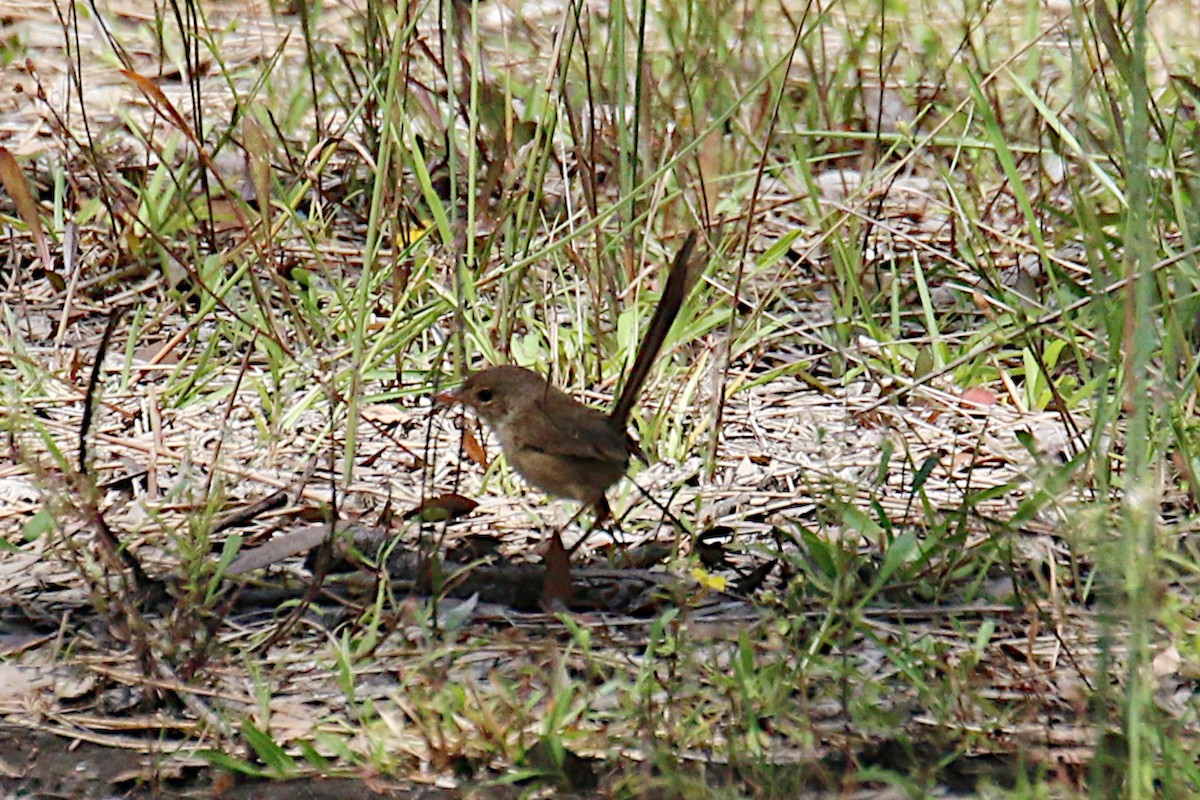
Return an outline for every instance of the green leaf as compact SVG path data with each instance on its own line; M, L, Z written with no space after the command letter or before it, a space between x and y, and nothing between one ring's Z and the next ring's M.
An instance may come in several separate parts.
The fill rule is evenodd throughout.
M241 733L261 761L268 767L272 774L279 776L293 774L296 770L296 764L293 758L265 732L258 728L248 720L244 720L242 726Z
M916 472L913 479L912 490L915 493L919 493L924 486L929 476L939 461L938 456L931 455L924 460Z
M892 540L886 551L883 564L877 579L878 586L884 584L893 573L908 561L912 553L916 551L918 542L914 530L908 529Z
M235 758L216 750L200 750L195 754L213 766L234 773L258 778L269 777L267 772L243 760Z
M317 752L312 742L303 740L296 743L305 761L319 770L324 771L328 771L331 766L331 762L326 758Z
M877 540L884 529L861 510L847 505L841 509L842 520L845 525L869 539L873 541Z
M55 522L53 516L44 505L40 510L26 521L22 528L22 534L26 541L33 541L52 532L55 527Z
M836 564L829 544L810 530L802 529L801 536L808 551L811 560L827 577L832 578L836 576Z

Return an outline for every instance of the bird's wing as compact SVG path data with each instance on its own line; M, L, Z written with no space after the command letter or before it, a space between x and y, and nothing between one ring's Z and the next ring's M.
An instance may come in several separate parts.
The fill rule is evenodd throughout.
M607 416L593 409L581 407L572 408L569 413L554 413L558 410L548 411L545 402L538 402L531 410L536 408L536 412L522 415L520 428L514 432L514 442L518 447L571 458L626 461L630 454L625 431L615 430Z

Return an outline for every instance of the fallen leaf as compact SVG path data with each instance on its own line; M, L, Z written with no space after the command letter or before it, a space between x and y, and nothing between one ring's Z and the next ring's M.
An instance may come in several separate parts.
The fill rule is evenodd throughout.
M542 606L548 610L553 611L565 610L573 592L569 553L564 546L559 533L555 532L545 549L544 562L546 569L543 581Z
M968 450L961 450L953 454L951 468L954 471L961 471L969 469L975 462L976 455L974 451Z
M25 174L8 148L0 147L0 181L12 200L18 212L34 239L43 268L49 278L53 274L53 265L47 240L41 222L37 204L31 191ZM61 291L65 284L55 285L56 291Z
M133 359L138 362L151 365L156 364L174 365L180 363L180 357L173 346L167 348L172 342L157 342L145 345L136 349L133 354Z
M1175 646L1171 645L1157 655L1152 662L1152 673L1156 679L1177 675L1183 662L1181 655Z
M330 531L326 524L305 526L279 534L261 546L241 552L230 564L225 572L225 576L234 576L277 563L291 556L307 552L322 543Z
M149 101L183 133L193 142L197 141L195 135L183 116L176 108L162 91L153 81L138 73L127 69L123 69L119 71L138 88Z
M486 469L489 464L488 458L485 450L478 440L470 430L464 430L463 435L463 445L464 451L469 459L475 463Z
M724 577L710 573L702 567L694 567L691 571L691 575L700 585L706 589L720 592L726 589L727 583Z
M250 162L250 173L261 216L265 222L264 228L270 232L271 227L270 179L271 175L271 141L262 127L252 116L246 116L243 120L243 136L245 149Z
M404 420L408 414L396 403L365 404L360 410L360 415L363 419L383 425L389 425L398 423Z
M456 493L446 493L426 500L418 506L405 513L404 518L409 519L418 518L425 522L438 522L455 519L469 514L478 507L478 502Z
M978 407L984 407L998 404L999 400L998 396L990 390L980 387L970 387L962 392L961 397L962 402L966 405Z

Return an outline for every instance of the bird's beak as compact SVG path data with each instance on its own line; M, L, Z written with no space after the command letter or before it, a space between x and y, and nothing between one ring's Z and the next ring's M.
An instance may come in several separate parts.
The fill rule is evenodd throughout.
M442 408L451 407L460 404L462 400L459 388L438 393L433 398L433 404L435 408Z

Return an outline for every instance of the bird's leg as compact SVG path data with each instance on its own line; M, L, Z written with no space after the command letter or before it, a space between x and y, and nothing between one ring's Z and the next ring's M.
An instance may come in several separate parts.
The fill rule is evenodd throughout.
M557 538L561 541L561 534L574 523L588 506L581 506L568 521L554 530L551 535L537 548L536 552L540 555L545 555L552 542ZM568 554L572 554L578 546L578 543L568 550Z
M597 528L603 526L606 522L615 521L606 497L602 495L591 507L594 511L594 517L591 523L580 538L567 552L571 556L582 545ZM538 555L544 555L550 546L551 542L557 537L561 539L561 534L579 519L582 514L589 506L583 504L566 523L554 530L552 534L537 550Z
M573 554L597 528L614 519L610 506L605 495L601 495L600 499L595 502L592 506L595 513L591 524L578 541L572 547L569 552ZM586 506L583 506L572 519L572 523L580 515ZM618 544L624 544L618 540ZM614 539L619 538L614 535Z

